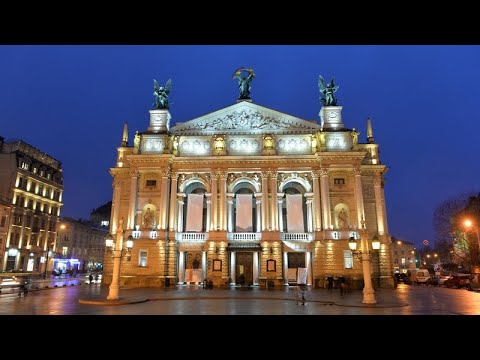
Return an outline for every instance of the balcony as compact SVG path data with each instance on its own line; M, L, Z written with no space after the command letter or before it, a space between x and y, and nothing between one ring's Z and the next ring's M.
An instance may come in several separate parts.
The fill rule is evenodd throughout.
M314 233L289 233L281 232L280 235L280 240L285 241L306 242L310 242L314 240Z
M177 241L182 242L189 242L202 243L208 240L208 232L198 233L191 233L187 232L179 233L177 232L175 236Z
M262 237L261 235L263 234L259 233L255 233L251 232L243 233L236 232L234 233L227 233L227 241L236 241L240 242L247 241L249 242L254 241L260 241Z

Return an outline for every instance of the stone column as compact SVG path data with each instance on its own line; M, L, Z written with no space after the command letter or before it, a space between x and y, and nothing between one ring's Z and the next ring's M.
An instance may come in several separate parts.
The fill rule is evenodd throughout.
M262 202L262 197L261 193L255 193L256 199L256 232L261 232L262 230L261 214L262 208L261 204Z
M230 271L231 277L231 285L235 285L236 283L236 253L235 251L231 251L230 254L230 260L231 267Z
M205 231L208 232L210 231L211 219L211 193L207 193L205 194L206 198L207 209L206 218L206 227Z
M220 204L219 209L220 217L219 215L220 225L220 230L225 231L227 231L227 221L226 200L226 187L227 173L219 173L220 182L219 187L220 185Z
M311 257L311 253L308 251L306 251L305 254L305 262L307 270L307 285L312 285L312 268Z
M385 229L384 225L385 223L385 219L383 211L383 203L382 190L381 188L382 180L380 172L375 174L374 183L375 206L376 210L377 223L378 235L385 235Z
M306 194L305 193L306 198L307 214L307 232L313 232L313 223L312 208L313 200L310 193Z
M322 227L321 218L320 196L319 181L319 176L318 171L312 171L313 192L314 196L313 210L315 223L314 222L314 227L315 231L320 231Z
M183 198L186 195L183 193L179 193L177 194L178 208L178 220L177 231L179 232L183 232L183 208L184 203Z
M184 251L180 251L179 253L178 270L178 280L179 278L178 284L183 285L185 281L185 253Z
M228 209L227 213L228 221L228 226L227 231L231 233L232 232L234 232L233 225L233 196L236 194L230 193L227 194Z
M177 198L176 200L177 192L177 184L178 174L173 172L172 176L170 190L170 197L169 218L169 230L171 231L175 231L176 227L176 208Z
M364 214L364 210L363 195L361 177L361 169L356 167L353 171L354 179L354 186L355 184L354 190L357 212L357 228L361 229L365 219Z
M211 195L212 193L211 202L212 202L211 207L211 219L210 230L212 230L216 231L217 229L217 206L218 202L217 185L217 175L216 173L212 171L211 174Z
M164 230L168 228L167 222L168 216L168 207L169 191L169 187L170 171L171 170L167 169L162 171L161 193L160 208L159 221L160 229Z
M253 251L253 283L254 285L258 285L259 283L259 254L256 250L254 253Z
M262 181L262 231L266 231L269 230L268 211L268 176L267 172L263 172L261 173Z
M320 176L321 186L320 191L321 189L322 216L323 220L323 229L331 229L331 217L329 187L328 168L321 168L319 172Z
M284 193L277 193L277 198L278 208L277 206L278 214L278 230L281 232L283 232L284 228L283 223L283 199Z
M206 279L207 277L207 262L206 251L202 251L202 279Z
M110 228L111 234L112 234L116 233L119 219L120 202L121 188L121 181L117 174L114 177L113 188L114 186L113 198L110 225L111 223L111 230Z
M284 285L288 285L288 253L286 251L283 253L283 257L284 275Z
M270 208L271 220L270 218L271 224L271 229L274 231L278 230L277 217L278 219L277 212L277 199L276 201L277 193L277 172L271 170L270 175L270 192L271 200L270 204L271 204Z
M134 170L130 172L130 189L129 206L127 222L127 229L134 229L135 223L137 203L138 184L138 180L139 172Z

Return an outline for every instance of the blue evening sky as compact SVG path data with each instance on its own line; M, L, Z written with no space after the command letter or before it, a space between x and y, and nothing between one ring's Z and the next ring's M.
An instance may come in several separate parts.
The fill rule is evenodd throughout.
M309 120L317 119L320 105L317 81L319 73L329 81L333 75L340 86L337 96L342 107L345 126L360 131L359 142L366 142L366 116L372 117L375 142L379 143L382 162L390 167L385 186L388 220L391 235L420 244L423 239L433 240L432 215L435 208L441 201L467 191L479 191L478 180L480 173L477 156L480 152L479 125L480 46L474 46L245 46L172 46L0 46L0 137L19 138L62 161L65 187L62 216L89 218L90 210L112 199L112 180L107 170L115 165L116 147L120 145L124 121L128 121L131 145L135 130L145 131L149 123L149 114L153 101L153 78L163 84L172 77L173 85L171 100L172 124L185 121L235 103L238 93L236 81L232 80L233 71L239 67L252 67L256 73L251 95L253 102Z

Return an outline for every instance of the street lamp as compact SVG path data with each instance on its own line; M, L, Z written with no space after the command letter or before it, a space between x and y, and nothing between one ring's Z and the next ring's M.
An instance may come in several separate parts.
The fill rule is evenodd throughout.
M477 240L479 248L480 250L480 236L479 232L478 227L474 226L472 221L468 219L464 221L464 224L468 230L469 229L474 228L476 232Z
M46 279L47 274L48 264L50 248L54 249L53 248L54 246L54 242L51 242L47 244L47 248L46 257L45 266L44 270L43 279ZM53 254L52 255L53 257Z
M357 242L354 237L350 237L348 244L350 249L355 256L362 262L363 270L364 285L363 292L363 299L362 303L369 304L376 304L375 291L372 285L370 264L371 260L374 256L378 256L378 251L376 251L380 249L380 241L375 236L372 242L372 247L373 251L368 250L367 234L367 230L361 229L363 230L359 230L362 250L357 250Z
M131 234L126 241L126 249L123 249L123 235L124 231L122 225L123 227L123 218L119 221L119 226L116 233L116 243L114 240L112 235L108 234L105 241L106 249L108 253L111 253L114 261L113 265L112 280L109 289L109 293L106 300L119 300L119 289L120 267L121 258L127 254L127 261L131 260L130 254L133 247L133 238Z

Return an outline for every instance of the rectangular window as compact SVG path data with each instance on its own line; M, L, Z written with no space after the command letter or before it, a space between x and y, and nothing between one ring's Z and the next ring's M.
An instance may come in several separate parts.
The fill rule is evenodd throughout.
M139 253L139 267L147 267L147 251L145 250L140 250Z
M343 178L334 178L334 184L337 185L344 185L345 183L345 179Z
M401 258L401 264L404 265L405 265L406 261L406 259L405 258Z
M352 251L350 250L344 250L344 265L345 269L353 269L353 262Z
M63 247L62 250L62 254L63 256L67 256L68 251L68 247Z
M156 187L156 180L146 180L146 186L149 187Z
M411 263L413 262L411 258L408 258L408 262Z
M5 227L6 221L6 216L3 216L1 220L0 227Z

